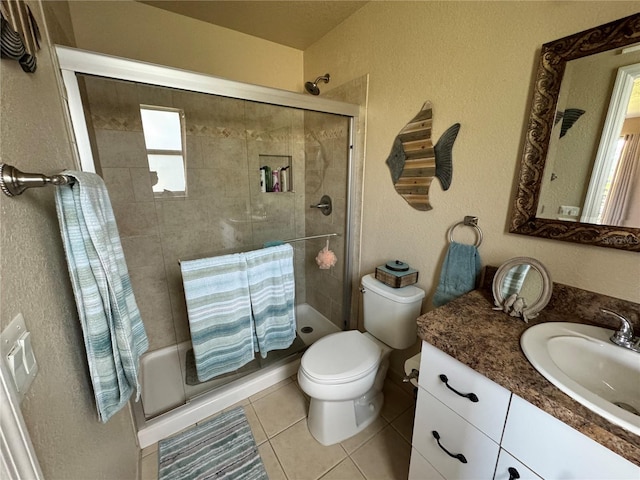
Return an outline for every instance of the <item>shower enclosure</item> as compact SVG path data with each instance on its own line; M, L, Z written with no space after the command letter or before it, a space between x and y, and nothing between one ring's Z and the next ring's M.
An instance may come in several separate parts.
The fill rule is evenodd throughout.
M351 307L351 268L350 195L355 122L359 109L354 105L214 78L194 73L57 47L82 169L99 173L107 184L135 294L150 342L150 350L143 361L143 408L147 420L192 401L194 397L272 365L287 361L319 336L348 327ZM202 383L196 377L190 358L190 334L179 262L255 249L279 241L290 241L293 246L299 338L289 350L270 353L266 361L256 360L239 371ZM333 269L319 270L314 257L328 243L339 259ZM320 204L325 195L331 199L332 211L328 216ZM180 386L167 388L169 381Z

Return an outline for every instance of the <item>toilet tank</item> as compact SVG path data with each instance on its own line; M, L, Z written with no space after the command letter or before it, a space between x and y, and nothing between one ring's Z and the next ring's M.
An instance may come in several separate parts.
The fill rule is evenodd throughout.
M392 288L375 279L374 274L362 277L363 297L363 317L365 330L382 342L395 349L406 349L415 343L417 335L417 329L416 320L420 314L422 301L426 293L421 289L412 285L400 288Z

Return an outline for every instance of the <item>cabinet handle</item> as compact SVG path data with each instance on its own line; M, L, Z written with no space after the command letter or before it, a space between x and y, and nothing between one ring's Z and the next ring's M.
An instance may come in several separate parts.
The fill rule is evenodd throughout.
M464 455L460 453L456 454L453 454L448 451L440 442L440 436L438 432L434 430L432 433L433 436L436 440L438 445L447 455L460 461L462 463L466 465L467 461Z
M509 480L515 480L520 478L520 476L517 470L513 467L509 467L508 470L509 476Z
M469 393L465 394L458 391L452 387L448 384L448 378L445 374L441 374L440 373L439 378L446 386L449 389L458 395L467 398L474 403L479 401L477 395L473 393Z

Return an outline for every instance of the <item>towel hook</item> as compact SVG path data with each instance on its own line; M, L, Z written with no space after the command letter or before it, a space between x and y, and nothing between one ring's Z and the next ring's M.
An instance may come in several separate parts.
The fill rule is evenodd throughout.
M449 233L449 243L453 242L453 232L457 226L468 226L473 227L476 231L478 237L475 246L478 247L480 246L483 240L483 233L478 224L478 217L474 216L465 216L463 221L457 223L450 228Z

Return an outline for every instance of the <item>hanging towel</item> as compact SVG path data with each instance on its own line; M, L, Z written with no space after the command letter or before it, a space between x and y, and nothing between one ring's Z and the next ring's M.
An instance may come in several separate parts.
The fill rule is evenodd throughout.
M247 262L250 294L258 346L262 358L266 358L268 351L288 348L296 338L296 324L294 303L295 295L295 288L293 262L293 248L288 244L249 252L245 254Z
M99 419L104 423L127 403L135 388L137 401L140 395L140 385L138 381L139 358L148 348L148 340L133 293L120 239L108 194L102 178L94 174L67 170L64 174L76 179L73 185L59 186L56 190L56 207L72 285L83 332L85 346Z
M462 244L452 241L449 246L443 265L439 284L434 295L433 302L434 306L438 307L444 305L450 301L472 290L476 287L476 282L481 269L481 265L479 253L475 245L470 245Z
M243 254L232 254L222 256L181 262L181 266L189 323L198 379L203 382L216 376L234 371L254 359L254 337L246 262Z

